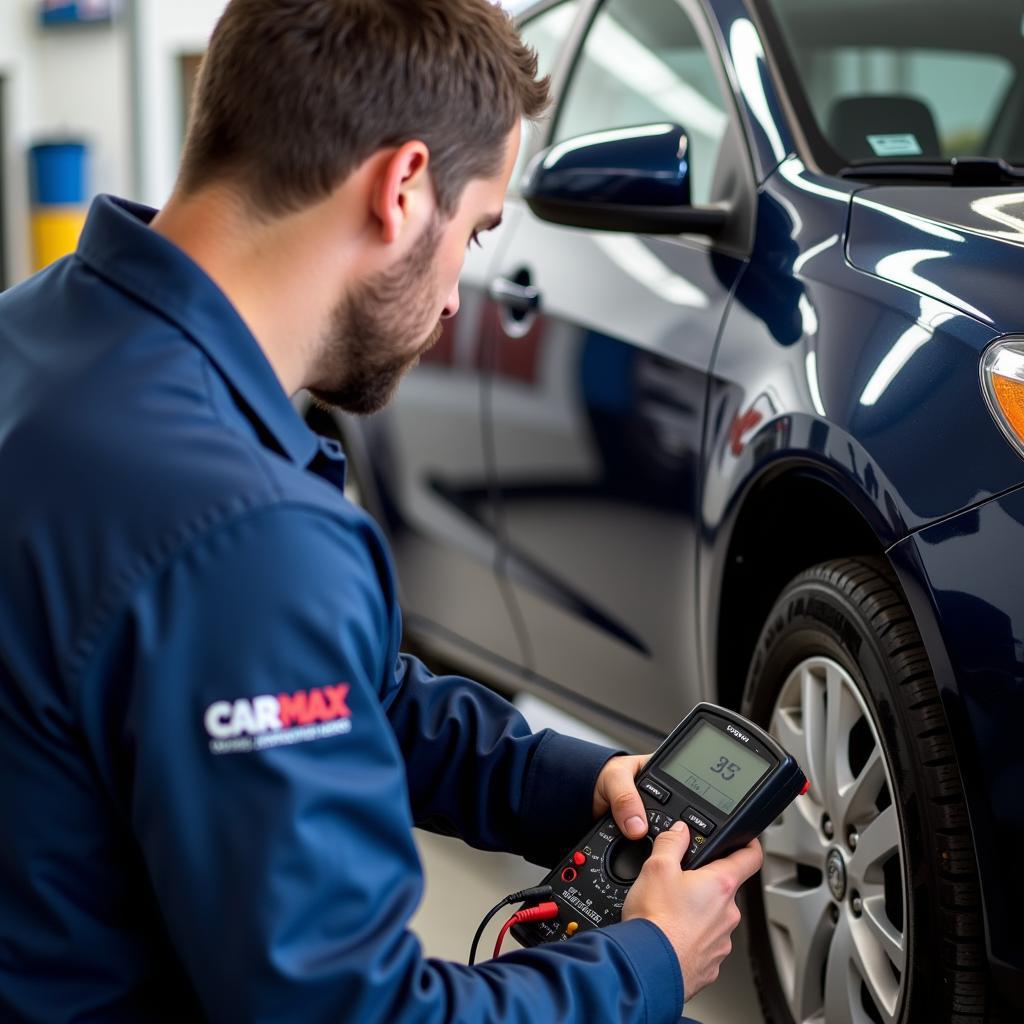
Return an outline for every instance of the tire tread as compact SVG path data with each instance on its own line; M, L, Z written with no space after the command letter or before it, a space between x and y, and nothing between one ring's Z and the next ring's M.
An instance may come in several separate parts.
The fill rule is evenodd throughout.
M867 622L888 665L905 722L909 725L909 741L918 758L918 777L924 784L928 821L938 826L934 838L939 866L938 916L944 927L942 984L948 994L949 1019L960 1024L981 1024L999 1019L990 1003L976 857L952 739L924 644L891 566L879 556L841 558L814 567L798 575L779 597L778 608L795 588L822 583L841 594ZM768 1024L792 1024L772 1016L760 974L755 968L755 982ZM765 643L766 629L752 662L752 676Z

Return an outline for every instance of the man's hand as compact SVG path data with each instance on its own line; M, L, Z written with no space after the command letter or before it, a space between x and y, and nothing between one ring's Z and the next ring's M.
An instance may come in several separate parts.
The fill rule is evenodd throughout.
M639 839L647 833L648 823L645 808L635 784L636 778L651 755L614 756L603 767L596 783L593 804L594 819L601 818L610 808L614 820L620 831L630 839Z
M688 829L681 821L655 839L652 855L645 863L624 904L622 919L644 918L653 922L663 931L676 952L683 975L686 1000L717 979L721 963L732 950L731 935L741 919L735 900L739 886L760 869L764 857L757 839L742 849L695 870L682 870L680 864L690 842Z

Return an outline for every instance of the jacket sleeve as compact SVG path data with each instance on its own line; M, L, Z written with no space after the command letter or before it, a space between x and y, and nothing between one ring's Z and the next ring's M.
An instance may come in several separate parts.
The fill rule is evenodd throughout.
M617 751L545 730L535 735L512 704L480 684L458 676L433 676L417 659L401 654L385 707L405 760L415 824L446 834L456 835L475 847L517 853L536 863L551 867L592 824L593 793L601 767Z
M683 990L676 958L661 931L646 921L628 922L551 947L523 950L473 968L425 958L407 924L422 895L422 873L411 835L413 820L403 755L381 703L380 680L388 679L392 617L360 529L318 510L284 506L250 512L192 543L136 593L98 652L106 683L82 697L87 734L112 775L115 797L139 847L167 933L209 1020L370 1024L615 1021L654 1024L678 1020ZM518 757L523 767L503 770L509 782L542 762L545 739ZM411 709L403 729L415 728Z

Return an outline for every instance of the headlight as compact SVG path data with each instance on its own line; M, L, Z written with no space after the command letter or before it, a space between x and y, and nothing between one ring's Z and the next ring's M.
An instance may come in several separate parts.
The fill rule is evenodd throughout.
M1020 454L1024 457L1024 339L997 342L988 349L982 361L982 385L990 410L1004 433Z

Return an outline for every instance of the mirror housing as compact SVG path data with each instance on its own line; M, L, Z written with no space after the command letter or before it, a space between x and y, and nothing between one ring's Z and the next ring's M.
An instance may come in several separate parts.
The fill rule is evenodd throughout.
M662 123L585 135L559 143L539 153L529 165L520 192L532 211L540 218L551 223L580 228L646 234L716 234L726 225L729 212L727 205L692 206L690 188L689 139L684 129L674 124Z

